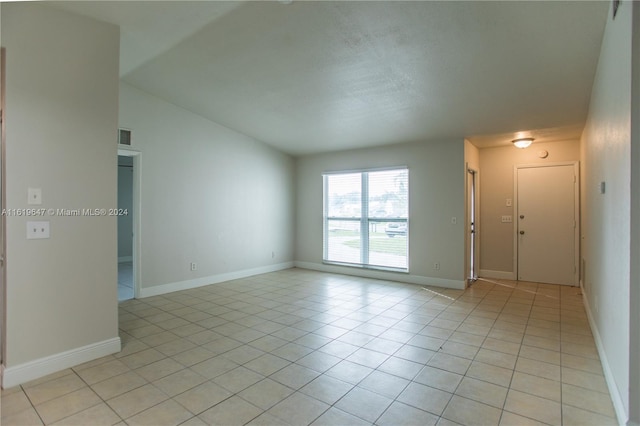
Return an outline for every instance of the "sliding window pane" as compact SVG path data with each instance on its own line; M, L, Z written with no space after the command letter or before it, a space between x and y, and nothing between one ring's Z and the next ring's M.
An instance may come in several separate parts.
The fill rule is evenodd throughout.
M369 265L404 269L408 268L408 229L407 225L408 211L408 169L368 172L369 248L368 258ZM383 221L379 219L395 219L392 221Z

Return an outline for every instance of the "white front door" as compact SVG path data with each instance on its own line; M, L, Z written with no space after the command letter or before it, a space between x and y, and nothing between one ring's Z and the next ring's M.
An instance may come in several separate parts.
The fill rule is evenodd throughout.
M517 245L517 280L556 284L577 285L577 207L577 163L543 166L518 166L516 170L517 174L517 227L516 231Z

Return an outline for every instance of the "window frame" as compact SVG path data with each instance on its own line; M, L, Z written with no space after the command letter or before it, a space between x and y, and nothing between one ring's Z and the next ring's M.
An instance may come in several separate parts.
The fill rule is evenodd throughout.
M409 247L409 239L410 229L409 225L410 197L407 195L407 218L378 218L369 216L369 173L389 171L407 171L407 194L409 194L409 166L397 166L395 167L373 168L368 169L346 170L323 172L322 176L323 180L323 264L396 272L403 273L409 273L410 264ZM406 247L406 267L398 267L369 264L369 231L372 223L391 223L406 223L406 236L407 240ZM361 209L359 217L351 217L329 216L328 212L329 206L328 177L332 175L347 175L350 174L361 174ZM347 221L360 223L360 263L354 263L341 261L329 260L329 229L328 225L329 221Z

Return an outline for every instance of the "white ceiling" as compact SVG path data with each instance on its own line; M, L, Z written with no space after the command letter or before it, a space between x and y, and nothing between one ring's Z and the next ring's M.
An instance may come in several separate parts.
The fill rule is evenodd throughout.
M121 80L205 117L295 155L397 143L467 138L480 147L506 143L523 132L549 141L579 137L585 120L609 2L495 2L295 1L289 5L282 2L146 1L138 2L78 1L53 3L54 5L121 26Z

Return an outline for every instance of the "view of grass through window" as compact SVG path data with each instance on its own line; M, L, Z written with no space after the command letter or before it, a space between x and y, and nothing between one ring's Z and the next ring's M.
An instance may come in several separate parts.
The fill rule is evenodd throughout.
M324 261L329 262L408 270L408 169L394 169L390 170L352 173L340 173L324 175Z

